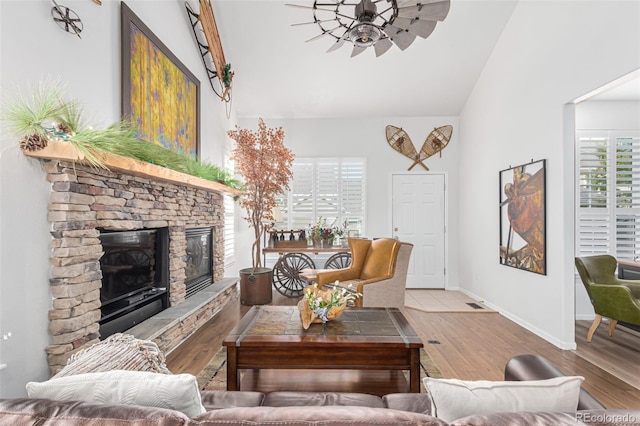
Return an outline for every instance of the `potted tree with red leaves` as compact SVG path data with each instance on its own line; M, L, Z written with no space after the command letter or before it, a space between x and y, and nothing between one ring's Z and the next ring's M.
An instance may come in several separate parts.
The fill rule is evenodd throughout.
M254 240L252 246L252 268L240 269L240 302L245 305L253 305L271 303L271 297L272 269L263 267L261 259L261 244L266 222L273 221L272 211L276 205L276 196L289 189L289 182L292 176L291 168L294 156L291 150L284 146L284 132L281 127L273 129L267 127L263 120L259 119L257 132L237 127L227 133L237 144L232 152L231 158L235 163L236 171L244 180L245 190L240 199L240 206L246 210L246 219L254 230Z

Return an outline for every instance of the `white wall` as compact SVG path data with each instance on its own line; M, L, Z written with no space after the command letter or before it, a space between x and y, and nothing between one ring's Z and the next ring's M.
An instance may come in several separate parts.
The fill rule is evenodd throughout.
M560 347L569 349L575 347L574 330L574 272L573 151L572 126L567 133L565 126L572 125L573 119L567 119L566 103L640 67L640 2L597 1L593 2L565 1L544 2L523 0L519 2L466 104L460 118L460 171L459 216L461 241L460 248L460 285L466 291L483 299L506 315ZM527 161L547 158L547 275L543 276L500 265L498 259L498 171Z
M435 127L451 124L454 128L452 138L440 157L436 155L426 160L425 164L433 171L444 171L448 173L449 223L448 232L449 252L447 269L450 273L448 280L448 288L458 288L458 226L457 222L458 160L460 147L457 117L376 117L370 118L284 119L264 119L268 127L282 126L285 133L285 145L292 149L296 157L366 157L367 200L365 237L391 237L390 176L392 172L404 172L413 162L394 150L388 145L385 134L385 127L389 124L404 128L418 151L428 135ZM239 124L243 127L257 130L257 119L239 118ZM248 256L241 262L250 267L249 247L245 246L241 251ZM420 172L425 171L418 165L412 171Z
M596 130L600 129L611 130L640 130L640 102L627 101L623 102L585 101L576 105L576 128L580 130ZM575 277L576 295L575 309L576 319L583 320L592 320L595 315L593 308L590 302L586 291L576 271Z
M47 380L48 374L45 347L49 344L47 315L51 302L48 280L49 274L49 225L47 218L49 187L39 162L22 156L17 147L18 139L3 129L0 138L0 334L11 332L13 336L7 341L0 340L0 362L9 366L0 372L0 398L25 395L25 382ZM103 1L102 7L88 0L68 0L62 3L75 11L85 23L81 38L65 33L52 21L50 13L52 3L47 0L18 1L2 0L0 4L0 86L4 91L3 98L15 92L14 85L26 90L44 79L58 79L66 86L69 97L80 100L90 121L98 126L105 126L120 119L120 1ZM226 138L225 131L233 127L234 115L229 121L225 116L224 104L212 94L193 36L183 0L146 1L134 0L126 3L201 81L201 150L203 159L222 165L222 146Z
M610 102L612 101L585 101L576 105L576 128L582 130L595 129L632 130L636 130L640 129L640 102L628 101Z

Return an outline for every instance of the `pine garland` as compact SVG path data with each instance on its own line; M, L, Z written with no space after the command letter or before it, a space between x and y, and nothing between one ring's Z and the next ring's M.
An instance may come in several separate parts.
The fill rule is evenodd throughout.
M40 83L27 97L20 95L17 100L7 102L3 107L3 119L11 131L20 138L20 149L28 151L34 151L45 148L49 140L61 140L71 144L95 167L106 168L99 158L99 153L113 153L160 166L208 180L218 182L235 189L243 189L243 185L228 171L211 164L195 159L184 153L175 152L137 137L137 132L128 121L117 122L104 129L97 129L87 126L84 122L82 109L77 101L67 100L63 97L59 84Z

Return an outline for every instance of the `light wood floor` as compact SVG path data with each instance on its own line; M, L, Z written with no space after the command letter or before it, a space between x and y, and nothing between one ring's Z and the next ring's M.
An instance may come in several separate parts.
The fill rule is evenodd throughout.
M584 387L608 408L629 408L640 409L640 390L597 367L571 351L563 351L497 313L478 314L470 313L429 313L414 309L406 308L405 315L414 328L420 335L427 351L444 376L470 380L502 380L504 365L514 355L528 353L538 354L547 358L566 375L581 375L585 377ZM198 374L221 347L221 342L231 329L249 308L236 303L230 304L185 342L167 356L167 365L172 372ZM273 304L295 304L295 300L276 297ZM639 364L637 359L629 359L625 368L637 369Z
M461 292L457 291L448 291L437 289L407 289L405 292L405 307L408 307L429 312L470 312L481 313L496 312L486 306L480 301L476 300Z
M640 332L618 325L612 336L608 336L608 324L601 323L594 335L591 344L586 341L587 333L593 321L576 321L576 335L577 349L575 353L582 358L600 367L634 387L640 389ZM630 364L629 360L636 360Z

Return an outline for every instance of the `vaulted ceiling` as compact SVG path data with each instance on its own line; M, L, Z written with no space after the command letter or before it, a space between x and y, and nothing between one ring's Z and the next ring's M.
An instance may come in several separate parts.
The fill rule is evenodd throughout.
M312 10L285 6L285 2L311 6L314 0L220 0L212 2L226 59L235 71L233 86L233 103L238 117L288 117L454 116L459 115L465 103L515 7L517 0L452 0L449 14L443 22L439 22L431 36L425 39L419 38L403 52L395 46L378 58L371 48L356 57L350 58L352 47L346 44L337 51L326 53L333 40L328 36L314 41L304 42L321 32L316 25L291 26L292 24L313 21Z

